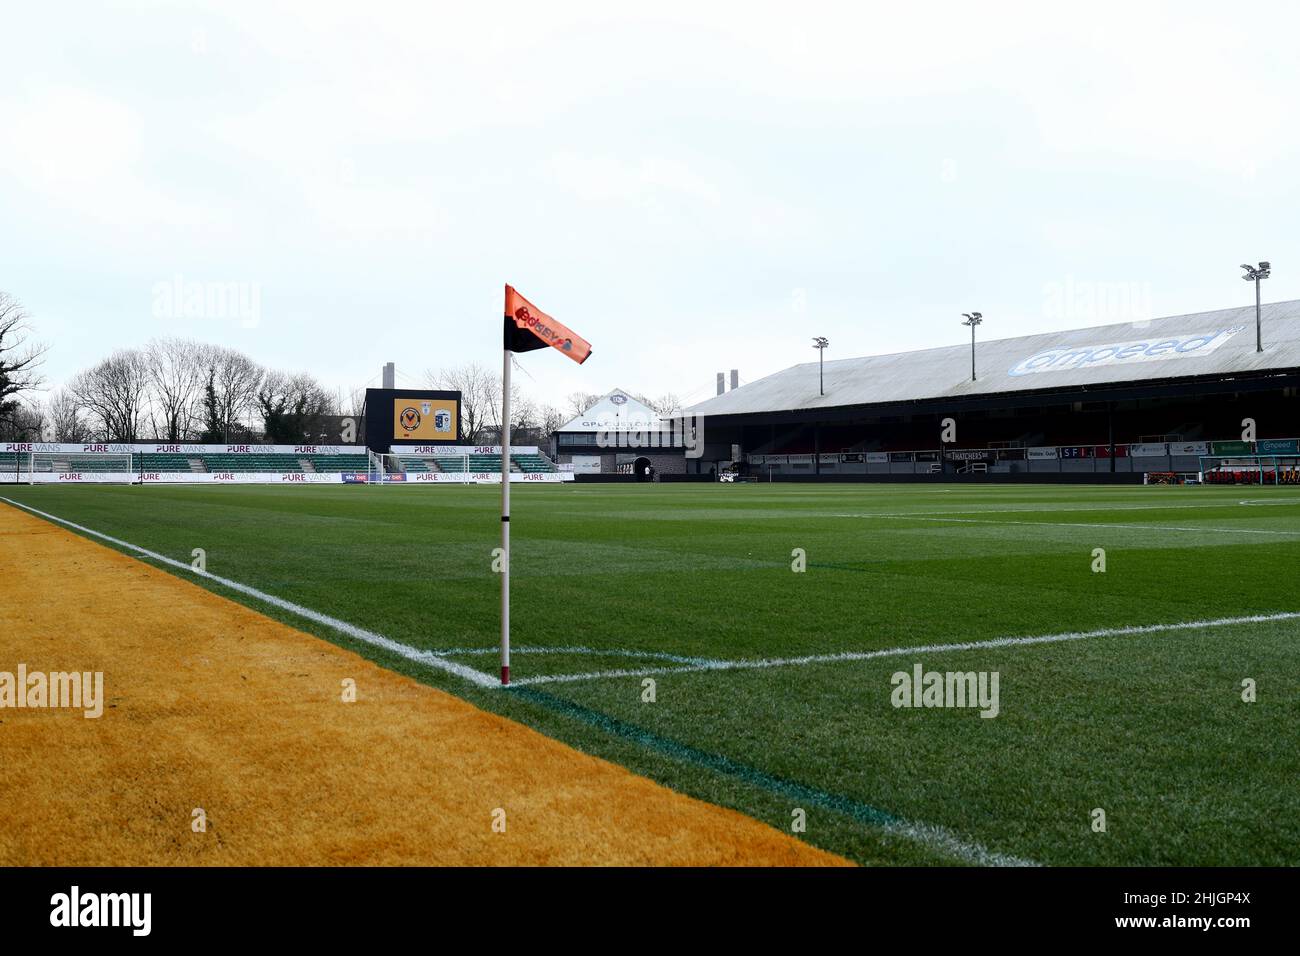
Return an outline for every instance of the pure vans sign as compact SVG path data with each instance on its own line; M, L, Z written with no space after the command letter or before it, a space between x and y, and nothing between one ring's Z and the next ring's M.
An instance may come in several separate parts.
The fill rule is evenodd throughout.
M1009 370L1010 377L1048 372L1131 364L1170 359L1196 357L1210 354L1243 329L1244 325L1187 336L1155 338L1111 344L1053 348L1040 352L1021 361Z

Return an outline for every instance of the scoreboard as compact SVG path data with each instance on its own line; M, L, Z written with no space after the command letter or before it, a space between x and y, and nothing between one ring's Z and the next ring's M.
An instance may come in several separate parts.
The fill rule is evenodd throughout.
M390 447L408 445L460 445L460 417L461 393L457 391L369 388L366 392L366 442L371 451L386 452Z

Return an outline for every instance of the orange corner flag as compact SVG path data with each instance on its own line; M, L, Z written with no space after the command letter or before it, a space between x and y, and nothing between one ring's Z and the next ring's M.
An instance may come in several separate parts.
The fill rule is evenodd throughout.
M533 305L508 284L505 286L504 349L513 352L523 352L551 346L582 365L592 352L591 344Z

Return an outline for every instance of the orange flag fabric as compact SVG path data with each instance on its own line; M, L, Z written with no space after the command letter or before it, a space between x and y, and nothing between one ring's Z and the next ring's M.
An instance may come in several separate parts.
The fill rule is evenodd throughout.
M507 284L505 288L504 345L507 350L514 352L525 352L550 346L582 365L593 351L590 343L550 316L540 310Z

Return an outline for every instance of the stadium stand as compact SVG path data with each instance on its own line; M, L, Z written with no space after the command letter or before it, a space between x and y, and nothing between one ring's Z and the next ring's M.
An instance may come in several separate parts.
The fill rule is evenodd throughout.
M368 455L325 454L300 457L300 463L306 463L315 473L356 472L365 471L369 465ZM309 470L305 465L303 470Z
M702 453L687 461L687 473L704 474L730 468L774 479L893 480L983 474L1014 480L1142 481L1144 475L1215 473L1214 481L1288 481L1288 468L1272 466L1267 456L1287 454L1300 396L1300 300L1261 306L1262 349L1257 347L1253 306L976 342L973 347L977 378L972 378L972 345L965 344L901 353L803 363L684 408L682 417L707 420ZM1264 459L1262 466L1224 469L1213 462L1246 450ZM1256 449L1233 448L1259 437ZM950 424L957 437L944 438Z
M139 453L134 456L134 470L154 472L171 472L202 471L206 470L202 465L201 461L182 454L161 454Z
M294 454L204 454L199 457L209 472L264 472L295 473L303 471L300 461L301 456Z
M237 483L291 481L297 484L336 480L340 483L370 483L378 481L377 459L359 446L166 444L160 443L25 443L0 446L0 481L17 482L65 480L83 482L131 482L148 483L230 481ZM489 481L500 472L501 455L484 453L496 449L447 447L435 455L385 455L382 459L383 472L400 482L405 472L429 475L446 472L469 481ZM558 480L573 480L534 446L522 446L522 451L511 456L512 473Z
M446 457L434 456L426 456L423 461L437 465L436 470L446 473L487 472L499 472L501 468L501 460L500 455L476 455ZM511 470L517 470L513 466Z
M400 455L397 460L401 463L402 469L409 473L438 472L451 474L499 472L501 467L500 454L471 454L450 456L431 455L415 456ZM511 454L511 471L526 473L558 473L558 469L554 462L540 453Z
M125 454L107 456L83 454L53 453L34 455L33 468L37 471L66 473L81 472L117 472L126 473L133 470L130 456Z
M512 454L511 459L518 470L527 473L553 473L559 471L554 463L544 456L537 454Z

